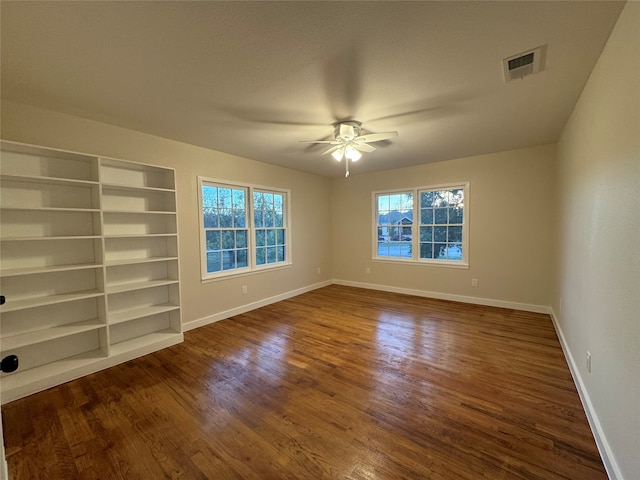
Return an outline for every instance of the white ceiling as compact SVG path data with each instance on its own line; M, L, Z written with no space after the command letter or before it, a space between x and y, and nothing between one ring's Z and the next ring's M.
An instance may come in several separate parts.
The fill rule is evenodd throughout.
M332 134L332 122L351 117L363 122L363 129L372 132L398 130L399 137L375 145L380 147L352 167L353 174L556 142L624 4L610 1L480 2L337 2L1 2L2 98L87 118L254 159L328 176L342 176L344 168L329 156L320 156L324 146L306 144L299 141L325 139ZM501 59L547 44L546 69L539 74L508 83L503 82Z

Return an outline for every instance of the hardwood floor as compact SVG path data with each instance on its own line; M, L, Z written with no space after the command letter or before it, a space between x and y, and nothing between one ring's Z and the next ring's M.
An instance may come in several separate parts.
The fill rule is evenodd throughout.
M3 406L6 449L11 479L354 479L607 479L606 475L549 316L337 286L330 286L186 333L184 343Z

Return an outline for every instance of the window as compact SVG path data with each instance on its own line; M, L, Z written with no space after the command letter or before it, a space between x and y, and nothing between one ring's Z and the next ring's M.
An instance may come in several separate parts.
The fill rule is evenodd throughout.
M255 235L256 241L255 261L256 265L260 265L284 262L286 259L286 249L284 219L284 194L280 193L263 191L253 191Z
M402 193L384 194L377 195L377 232L378 236L377 247L377 256L382 257L412 258L412 235L413 215L413 198L414 194L411 192L400 192Z
M289 242L287 209L289 193L284 191L238 184L228 184L199 177L201 230L202 278L209 279L290 264Z
M468 266L468 205L465 209L465 201L468 197L468 183L458 185L416 188L402 191L374 193L375 230L374 249L374 259L387 260L408 261L464 267Z

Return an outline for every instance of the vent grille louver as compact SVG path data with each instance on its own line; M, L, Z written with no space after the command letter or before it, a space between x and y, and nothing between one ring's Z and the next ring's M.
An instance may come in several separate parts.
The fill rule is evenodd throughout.
M505 82L508 82L512 80L519 79L532 74L537 73L543 69L544 59L544 55L546 51L546 46L542 46L526 52L503 59L503 69Z

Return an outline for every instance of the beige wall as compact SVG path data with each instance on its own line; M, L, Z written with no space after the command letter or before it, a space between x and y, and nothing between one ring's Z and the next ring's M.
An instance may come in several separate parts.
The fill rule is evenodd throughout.
M10 140L172 167L176 169L178 196L179 237L183 315L183 322L195 321L252 303L307 287L330 279L330 179L250 160L133 131L14 103L2 101L2 139ZM277 270L205 283L200 281L200 258L196 179L197 175L291 189L293 266ZM248 295L241 295L241 285L248 285ZM321 274L317 275L317 267L321 268Z
M537 306L547 306L550 302L549 280L552 270L553 249L552 226L555 146L549 145L441 162L338 179L333 181L333 277L342 281L397 287L402 289L440 293ZM433 266L372 261L372 191L426 186L469 181L469 197L465 203L469 211L469 270ZM471 287L471 278L478 278L478 288ZM367 267L371 269L371 274L364 273Z
M628 2L562 134L558 148L558 193L562 208L558 224L557 286L553 298L553 308L578 373L579 381L601 430L603 446L612 452L612 478L640 479L640 252L640 77L640 3ZM586 350L592 353L592 372L588 372L586 366Z

